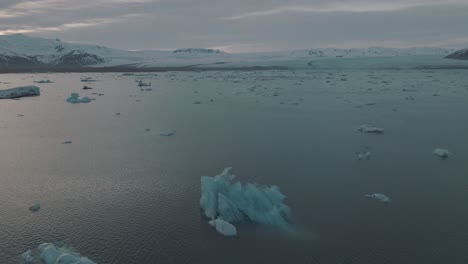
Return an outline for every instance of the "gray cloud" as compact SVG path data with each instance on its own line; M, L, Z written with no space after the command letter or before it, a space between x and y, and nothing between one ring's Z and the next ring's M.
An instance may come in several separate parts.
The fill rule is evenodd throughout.
M7 0L0 3L0 34L24 33L32 35L99 44L117 48L130 49L170 49L184 47L215 47L234 52L240 52L297 49L329 46L342 47L365 47L374 45L403 47L410 46L440 46L459 47L468 46L468 32L466 28L468 21L468 0L395 0L391 1L379 0L262 0L255 1L247 0L228 1L224 0L96 0L88 1L66 0L36 0L22 1Z

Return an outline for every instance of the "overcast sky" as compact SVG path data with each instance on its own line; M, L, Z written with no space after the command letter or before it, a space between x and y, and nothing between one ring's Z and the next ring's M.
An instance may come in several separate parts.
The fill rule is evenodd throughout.
M149 49L169 49L189 47L219 48L229 52L243 52L285 50L324 47L367 47L371 46L400 47L419 46L464 47L468 46L468 0L210 0L0 0L0 35L20 33L42 37L61 38L61 40L99 44L115 48L138 50Z

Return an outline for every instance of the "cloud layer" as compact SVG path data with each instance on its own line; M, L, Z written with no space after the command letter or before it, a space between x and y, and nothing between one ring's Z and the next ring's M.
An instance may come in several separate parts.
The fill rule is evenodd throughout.
M374 45L399 47L416 46L436 46L459 47L468 46L468 0L392 0L261 0L257 1L245 0L230 1L224 0L93 0L87 1L65 0L2 0L0 4L0 35L18 33L100 44L121 49L169 49L187 47L217 47L232 52L266 51L309 48L329 46L342 47L365 47Z

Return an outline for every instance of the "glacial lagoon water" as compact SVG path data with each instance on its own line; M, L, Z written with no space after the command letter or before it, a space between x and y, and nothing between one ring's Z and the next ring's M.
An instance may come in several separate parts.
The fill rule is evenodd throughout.
M45 242L68 244L97 263L137 264L156 263L244 263L383 263L466 264L468 260L468 76L467 70L380 70L304 71L245 71L141 73L126 75L115 73L0 74L0 89L34 84L42 88L41 96L0 101L0 263L20 263L20 254ZM248 223L237 224L238 237L220 236L200 211L200 176L215 176L226 167L232 167L238 181L279 186L291 210L294 232L285 232ZM74 92L97 99L85 104L71 104L65 101ZM384 134L366 134L356 130L365 123L385 129ZM391 198L391 203L382 203L364 196L379 192ZM445 161L431 153L436 148L448 149L451 154ZM372 153L371 158L359 160L356 153L366 150ZM152 83L152 87L138 87L136 79ZM32 213L28 208L35 203L40 203L40 210ZM160 136L160 131L178 131L173 136ZM98 81L88 83L79 81L85 76ZM33 83L50 78L53 83ZM84 84L95 89L82 90Z

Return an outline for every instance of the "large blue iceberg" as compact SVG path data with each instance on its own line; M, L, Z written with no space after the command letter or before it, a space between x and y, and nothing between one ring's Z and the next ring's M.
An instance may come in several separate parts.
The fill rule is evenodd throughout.
M282 194L277 186L260 186L250 183L243 185L238 182L233 183L234 175L230 173L231 168L225 168L222 173L213 177L209 176L201 176L201 194L200 205L207 217L213 219L221 219L228 222L237 222L247 220L260 224L273 226L283 228L290 228L290 208L282 202L286 196Z
M21 255L22 262L26 264L38 263L51 264L97 264L86 257L82 257L71 249L65 246L61 247L55 245L51 243L43 243L36 249L27 251Z

